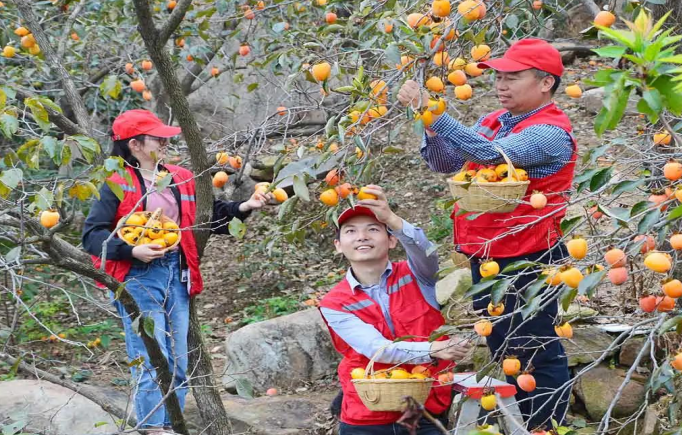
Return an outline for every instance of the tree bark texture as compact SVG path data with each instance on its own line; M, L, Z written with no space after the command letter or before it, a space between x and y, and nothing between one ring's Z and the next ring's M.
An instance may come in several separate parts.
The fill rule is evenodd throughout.
M134 0L139 30L149 54L156 67L173 112L172 117L178 120L188 147L193 170L195 174L197 210L195 233L198 255L202 257L210 232L210 224L213 208L213 190L209 171L210 167L199 128L181 84L174 65L165 46L168 38L175 32L174 26L180 25L180 20L172 16L159 31L154 23L149 0ZM188 337L190 382L207 435L226 435L230 433L230 424L222 401L213 380L214 376L212 365L201 335L201 329L196 310L196 302L190 301L190 324ZM179 7L187 9L192 0L181 0Z

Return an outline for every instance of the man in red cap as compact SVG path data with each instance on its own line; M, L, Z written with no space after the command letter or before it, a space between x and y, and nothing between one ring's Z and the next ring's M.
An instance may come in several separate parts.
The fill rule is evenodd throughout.
M370 184L366 190L378 198L359 201L356 207L347 209L339 216L337 237L334 241L337 251L348 259L350 266L345 278L322 299L320 309L331 335L334 346L343 356L338 371L343 393L340 420L340 435L408 434L407 430L396 423L402 413L370 411L363 403L352 382L351 373L356 368L364 369L371 358L375 357L374 370L388 372L388 376L406 376L405 372L390 371L398 366L410 373L416 365L426 365L434 378L453 367L451 361L461 360L471 348L466 340L452 338L429 342L428 336L444 323L435 294L435 275L438 269L438 256L422 230L411 225L392 212L381 187ZM445 424L451 400L451 387L435 384L424 407ZM442 433L431 422L421 418L417 432L420 435L436 435ZM397 245L399 240L406 252L408 261L390 262L389 251ZM398 342L393 342L397 337L412 337Z
M479 63L478 67L494 69L496 90L502 109L481 117L473 127L466 127L446 113L434 117L434 122L426 130L420 153L433 171L447 173L498 165L505 162L499 150L503 151L516 167L527 171L530 184L522 201L513 212L473 214L455 207L452 215L456 249L470 258L474 284L481 279L479 267L481 261L489 258L496 260L502 270L507 265L520 260L542 263L555 263L567 255L559 225L564 215L573 178L577 147L568 117L551 100L559 85L563 69L560 53L548 43L539 39L523 39L513 44L502 57ZM504 316L497 320L487 342L494 359L500 362L505 356L512 355L519 357L524 368L532 366L538 389L530 393L519 390L517 398L530 430L538 427L551 428L551 418L562 423L570 392L570 379L564 350L553 330L557 315L556 286L541 292L543 310L524 320L518 310L527 301L517 297L537 276L537 267L505 274L515 280L504 299L505 314L515 311L516 315ZM429 96L415 81L407 81L400 90L398 100L417 109L426 105ZM528 202L533 191L541 191L548 199L548 205L539 210L533 209ZM484 311L490 301L489 294L485 292L474 297L474 309ZM509 383L515 383L515 378L509 377Z

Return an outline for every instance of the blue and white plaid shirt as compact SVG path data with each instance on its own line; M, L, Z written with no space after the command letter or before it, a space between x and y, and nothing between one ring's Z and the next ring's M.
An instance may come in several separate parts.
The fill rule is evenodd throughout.
M430 137L425 133L421 148L421 154L431 170L443 173L458 172L466 161L488 165L504 163L503 158L494 146L501 148L514 165L527 171L530 178L541 178L556 173L572 158L573 144L571 136L559 127L543 124L531 126L518 133L510 134L513 128L522 121L535 114L546 106L542 106L530 112L513 117L509 111L499 117L501 126L492 142L477 133L482 121L487 115L482 116L473 127L469 128L445 113L429 127L438 135Z

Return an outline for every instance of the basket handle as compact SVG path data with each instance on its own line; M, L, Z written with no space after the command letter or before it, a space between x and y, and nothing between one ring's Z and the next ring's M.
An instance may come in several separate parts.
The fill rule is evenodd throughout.
M500 154L503 158L508 166L508 173L513 171L513 175L516 179L518 182L519 178L515 167L509 158L500 147L494 145L494 149L500 153Z
M363 390L362 394L363 398L372 403L377 403L381 400L380 394L376 391L374 389L372 385L370 385L368 390ZM371 398L370 395L370 391L373 393Z
M378 349L370 359L365 369L365 377L368 378L373 375L375 374L374 367L375 359L388 347L392 344L393 344L393 342L389 342L389 343L382 346Z

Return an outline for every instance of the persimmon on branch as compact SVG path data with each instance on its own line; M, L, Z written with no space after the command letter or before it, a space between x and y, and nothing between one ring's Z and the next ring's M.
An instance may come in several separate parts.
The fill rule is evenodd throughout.
M88 132L88 136L93 136L92 129L92 124L84 103L68 71L50 43L50 39L43 28L39 18L34 12L32 3L27 0L12 0L16 5L23 19L31 30L47 61L50 67L55 70L63 89L66 97L73 110L77 124L84 130Z

